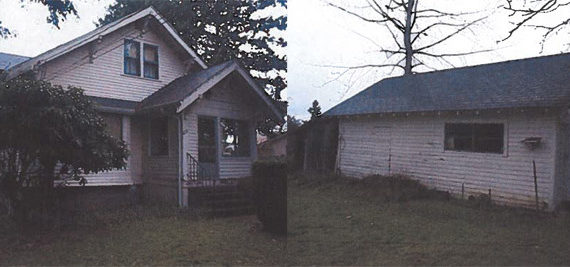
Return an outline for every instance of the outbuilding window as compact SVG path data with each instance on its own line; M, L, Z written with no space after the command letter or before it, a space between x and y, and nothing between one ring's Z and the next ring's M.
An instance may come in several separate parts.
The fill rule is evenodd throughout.
M500 123L445 123L445 150L490 153L503 153L504 149L504 124Z
M167 156L169 151L168 150L168 145L169 141L168 134L168 119L165 117L158 117L152 119L150 123L150 154L153 156Z
M247 123L244 121L225 119L220 119L220 128L222 132L222 156L229 157L246 157L250 155L250 143L249 139L250 137Z

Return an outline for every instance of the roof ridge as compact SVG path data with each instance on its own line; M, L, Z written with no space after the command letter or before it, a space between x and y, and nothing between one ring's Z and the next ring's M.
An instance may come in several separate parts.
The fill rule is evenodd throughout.
M565 53L558 53L549 55L541 56L536 56L525 58L521 58L510 60L486 63L466 66L457 67L445 69L428 71L426 72L414 73L410 75L393 76L382 79L374 84L378 83L385 80L397 79L399 78L417 76L430 74L461 70L473 68L484 67L493 65L497 65L513 63L523 61L527 61L540 59L544 59L552 57L565 56L570 56L570 51Z

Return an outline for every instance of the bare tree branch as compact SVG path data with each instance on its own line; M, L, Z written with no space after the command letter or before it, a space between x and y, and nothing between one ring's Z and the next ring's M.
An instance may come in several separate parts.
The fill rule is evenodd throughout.
M415 50L417 51L421 51L435 46L442 43L447 40L466 29L470 26L483 20L487 18L486 16L484 17L483 17L466 24L452 33L442 38L437 41L430 44L417 49Z
M404 67L400 65L396 64L367 64L351 66L330 65L311 64L312 66L323 67L331 68L346 69L354 69L373 68L392 67L398 67L403 69Z
M561 7L570 6L570 1L559 3L558 0L538 0L527 2L526 0L521 2L519 1L516 3L520 3L520 7L515 7L515 4L513 0L506 0L507 5L503 8L511 12L508 16L512 17L518 14L522 19L513 23L514 26L509 31L506 37L499 41L504 41L512 37L514 33L524 26L529 26L538 29L542 29L547 31L543 35L543 39L542 43L544 43L551 33L556 31L569 23L570 17L555 25L551 26L527 25L530 21L536 18L540 15L547 14L561 10ZM527 7L534 4L541 4L536 7Z
M475 24L485 20L487 16L482 17L471 20L463 17L483 12L482 11L456 12L449 12L419 5L419 0L366 0L368 7L354 10L329 2L328 5L367 22L377 24L385 27L394 44L389 46L382 43L390 40L375 41L372 37L358 33L356 34L369 41L380 49L374 51L387 55L385 59L377 65L372 63L352 66L332 65L315 65L321 67L344 69L339 76L346 76L350 70L354 71L362 69L383 68L390 68L390 74L397 68L404 70L404 75L414 73L413 69L421 66L435 71L435 67L427 64L426 60L433 58L437 59L443 65L453 67L453 63L445 59L492 51L488 49L473 51L467 51L438 53L432 52L430 50L467 30ZM433 40L421 47L414 47L420 39ZM431 34L431 31L440 27L446 29L446 33Z

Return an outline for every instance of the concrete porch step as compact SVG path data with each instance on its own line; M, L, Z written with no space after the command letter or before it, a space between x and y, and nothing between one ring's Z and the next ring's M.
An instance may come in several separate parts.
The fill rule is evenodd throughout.
M228 216L236 216L250 214L255 214L255 209L251 197L236 184L227 183L225 184L216 184L216 187L208 186L189 188L189 205L192 207L199 208L207 214L213 216L219 216L223 217Z

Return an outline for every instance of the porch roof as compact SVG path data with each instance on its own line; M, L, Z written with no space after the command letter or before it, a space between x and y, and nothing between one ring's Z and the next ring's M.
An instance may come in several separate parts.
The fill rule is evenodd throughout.
M101 97L89 96L89 98L95 105L96 109L105 112L117 113L130 114L134 114L137 106L139 105L139 102L133 101L124 100L108 98Z
M143 100L139 106L139 110L146 110L154 108L178 103L188 96L195 92L199 87L208 81L214 76L222 71L226 68L231 65L232 61L228 61L218 65L210 67L204 70L186 75L178 78L152 94Z
M189 74L176 79L167 85L152 94L143 100L138 107L136 111L143 111L166 106L173 105L177 107L177 112L179 112L195 101L203 94L212 88L222 80L232 73L236 72L243 77L249 86L260 98L268 107L275 119L283 121L284 114L279 104L270 97L251 77L248 72L235 61L231 60L194 73Z

